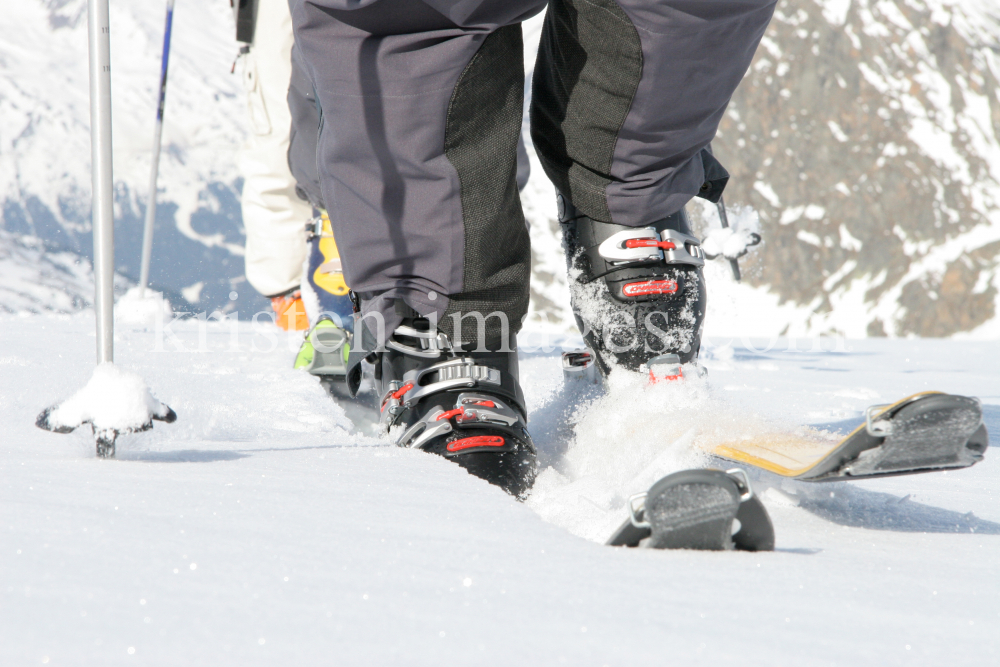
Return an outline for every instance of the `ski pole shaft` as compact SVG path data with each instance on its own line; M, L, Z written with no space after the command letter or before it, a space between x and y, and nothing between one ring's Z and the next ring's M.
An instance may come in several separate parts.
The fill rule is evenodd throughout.
M167 5L163 46L162 50L160 84L154 136L148 201L144 224L140 277L140 298L144 296L149 280L149 270L151 258L157 197L158 166L161 149L164 110L173 14L174 0L167 0Z
M88 0L88 30L89 74L92 156L92 218L94 257L97 363L113 362L114 248L112 137L109 13L109 0Z
M723 197L720 193L719 199L716 203L717 210L722 228L729 228L728 218ZM734 258L729 261L734 278L736 282L741 282L741 275L738 260ZM706 148L710 154L714 154L711 143L709 143Z
M716 204L722 228L728 228L729 226L728 218L723 197L720 195L719 201ZM741 275L738 260L734 258L729 260L733 275L736 282L741 282Z

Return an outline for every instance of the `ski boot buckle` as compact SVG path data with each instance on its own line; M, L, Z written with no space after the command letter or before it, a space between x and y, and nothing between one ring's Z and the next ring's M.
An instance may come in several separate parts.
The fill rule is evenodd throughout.
M450 341L446 335L437 331L421 331L409 326L401 325L395 329L395 334L410 338L416 339L420 347L416 347L399 342L393 337L386 342L386 347L413 356L421 358L439 358L443 352L452 349Z
M588 349L562 352L562 368L565 381L579 381L589 384L600 384L601 381L592 351Z
M892 433L892 422L887 419L880 419L875 421L877 415L882 416L892 404L886 404L884 405L874 405L867 408L865 412L866 421L865 425L867 433L874 437L886 437Z
M649 384L655 384L662 381L673 381L682 380L684 376L679 355L671 353L656 356L647 361L646 365L649 375Z
M635 262L664 261L668 264L684 264L696 266L704 266L705 256L697 238L671 229L665 229L659 232L652 227L623 230L614 234L601 243L598 249L599 255L613 266Z

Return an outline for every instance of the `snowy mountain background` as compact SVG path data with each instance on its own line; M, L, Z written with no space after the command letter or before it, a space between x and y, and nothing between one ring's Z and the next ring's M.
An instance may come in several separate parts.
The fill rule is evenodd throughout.
M997 337L998 257L1000 253L1000 100L998 96L998 5L993 1L885 0L796 0L781 2L749 72L737 92L716 141L717 153L733 174L728 200L749 204L759 212L767 243L757 255L751 283L802 309L786 322L790 333L841 333L851 336L949 336L963 331Z
M240 180L235 160L247 132L239 71L229 74L238 48L233 38L231 10L226 2L188 3L180 2L175 11L161 161L151 283L171 296L176 305L196 311L238 307L251 313L267 305L245 282L242 257L243 235L239 203ZM73 252L88 263L92 255L90 212L90 153L86 0L32 0L5 5L0 35L0 195L4 230L14 237L35 239L53 252ZM111 2L116 243L116 267L121 275L137 280L148 184L164 22L165 2ZM21 302L3 301L0 310L19 310ZM229 300L232 290L240 295L235 305ZM67 292L77 295L68 277Z
M970 336L991 339L1000 335L996 304L1000 287L1000 107L996 52L1000 6L992 0L963 2L903 0L784 0L720 130L714 149L733 174L726 200L734 211L751 207L759 217L765 243L744 262L745 283L734 285L724 264L710 265L710 335ZM85 0L32 0L7 6L0 32L0 200L3 208L2 275L32 276L44 267L26 256L45 257L48 285L65 278L64 296L50 300L33 298L6 282L0 309L12 311L78 308L89 303L86 275L91 245ZM236 53L230 10L224 2L180 4L176 10L167 99L152 282L183 310L239 310L246 316L267 305L244 280L237 155L247 131L239 65L230 73ZM116 263L123 278L137 278L163 25L162 3L117 2L111 6L116 192ZM551 187L535 160L532 179L523 197L533 236L532 321L565 331L572 328ZM537 17L525 25L526 72L530 72L542 19ZM713 209L697 202L690 208L706 233L719 223Z

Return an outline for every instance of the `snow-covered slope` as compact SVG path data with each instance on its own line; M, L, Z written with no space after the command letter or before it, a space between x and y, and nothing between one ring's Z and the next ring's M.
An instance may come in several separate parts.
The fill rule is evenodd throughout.
M629 665L990 665L1000 653L1000 458L995 447L972 469L853 483L802 484L755 479L777 530L777 552L760 554L616 550L597 543L624 515L623 498L646 467L660 475L683 463L693 429L714 427L720 412L849 428L866 406L929 387L981 395L994 439L1000 436L999 358L992 343L867 340L840 351L798 340L797 349L715 345L707 357L710 383L704 397L669 405L654 391L602 402L580 413L579 428L562 444L545 425L573 408L560 393L559 349L523 350L522 371L536 437L547 464L536 493L523 505L443 459L352 433L345 412L326 397L313 377L290 370L296 339L224 324L179 323L167 334L119 329L118 363L141 374L157 396L178 411L178 422L119 440L119 460L96 460L90 434L55 435L33 427L38 410L80 388L90 375L92 346L90 315L0 317L0 664L7 665Z
M32 237L14 235L0 230L0 312L15 313L42 313L46 312L71 313L93 304L94 292L91 264L72 252L55 252L48 250L41 241ZM124 286L124 280L120 279L116 286Z

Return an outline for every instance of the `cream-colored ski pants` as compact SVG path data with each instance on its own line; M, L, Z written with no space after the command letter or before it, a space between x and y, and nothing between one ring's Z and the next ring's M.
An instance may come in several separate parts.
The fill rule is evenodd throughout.
M287 0L259 0L254 41L249 53L242 59L249 117L249 139L240 156L239 165L244 181L242 196L242 213L246 234L245 272L249 283L264 296L278 295L300 285L306 253L305 224L312 214L310 205L298 198L295 192L295 181L288 167L287 156L291 118L286 101L291 74L292 25Z

